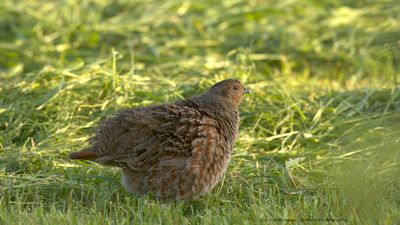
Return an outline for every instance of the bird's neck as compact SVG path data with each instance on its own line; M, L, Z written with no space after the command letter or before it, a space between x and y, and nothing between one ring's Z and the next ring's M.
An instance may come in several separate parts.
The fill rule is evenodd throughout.
M232 100L227 97L207 93L199 97L200 100L205 103L206 107L210 108L211 111L224 112L237 112L237 107L230 101Z
M230 141L230 142L234 142L236 140L239 126L239 113L237 107L231 103L228 99L222 96L208 96L204 95L199 98L203 104L202 104L207 110L210 116L216 119L220 122L221 126L223 129L225 134Z

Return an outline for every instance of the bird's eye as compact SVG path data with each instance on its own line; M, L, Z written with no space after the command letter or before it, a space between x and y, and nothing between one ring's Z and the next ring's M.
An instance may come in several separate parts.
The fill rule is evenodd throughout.
M234 86L233 88L236 92L239 88L238 86Z

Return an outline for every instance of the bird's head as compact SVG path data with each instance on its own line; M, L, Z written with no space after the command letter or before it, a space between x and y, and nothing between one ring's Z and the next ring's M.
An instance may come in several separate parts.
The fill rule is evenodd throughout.
M251 91L250 90L245 88L243 84L238 80L234 79L228 79L219 82L212 86L207 93L208 95L222 97L226 98L231 103L235 106L237 107L240 103L242 100L244 94L247 93L251 93Z

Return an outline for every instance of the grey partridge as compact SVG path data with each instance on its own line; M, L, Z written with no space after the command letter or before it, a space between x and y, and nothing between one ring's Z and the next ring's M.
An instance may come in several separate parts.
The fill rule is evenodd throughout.
M175 199L192 199L208 193L216 184L226 170L234 144L238 136L239 120L238 106L242 99L244 94L250 92L238 80L228 79L215 84L203 95L168 104L146 107L140 107L122 110L113 117L102 122L94 136L90 139L91 147L70 154L70 159L90 160L105 165L122 167L122 184L128 192L139 194L153 193L156 197Z

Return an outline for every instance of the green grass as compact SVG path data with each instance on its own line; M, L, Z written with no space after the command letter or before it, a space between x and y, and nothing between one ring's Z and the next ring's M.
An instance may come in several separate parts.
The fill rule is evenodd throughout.
M289 0L249 1L194 1L188 0L150 1L131 0L48 1L1 0L0 5L0 224L288 224L400 224L400 89L399 85L400 57L400 6L397 1L328 0L324 1L293 1ZM71 161L67 158L68 153L84 147L97 123L122 108L170 102L202 93L217 80L236 77L253 90L240 107L241 119L240 137L235 147L230 165L224 178L211 193L195 201L183 202L160 201L150 196L130 196L119 185L119 170L91 163Z

